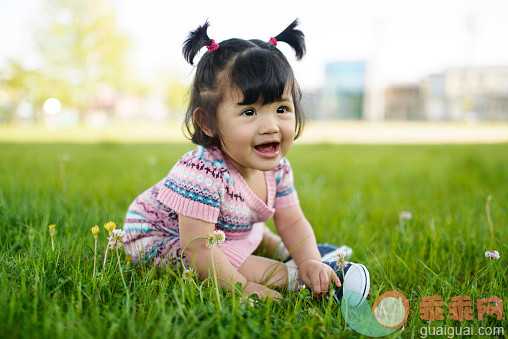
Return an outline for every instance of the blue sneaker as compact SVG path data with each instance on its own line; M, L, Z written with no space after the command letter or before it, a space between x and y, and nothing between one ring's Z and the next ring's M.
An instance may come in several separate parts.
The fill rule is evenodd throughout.
M338 253L345 253L345 260L347 260L353 255L353 250L349 247L345 245L338 247L326 243L324 244L317 244L318 249L322 258L321 257L321 261L332 261L338 257ZM290 255L287 255L283 261L283 262L293 264L295 265Z
M318 244L318 250L320 251L321 257L322 255L321 261L325 262L326 261L331 261L338 258L338 254L340 253L344 253L345 255L344 259L347 260L352 256L353 252L353 250L349 247L345 245L338 247L324 243L326 244Z
M366 300L370 289L370 277L369 272L364 265L356 263L347 263L345 267L338 265L337 261L336 260L323 262L328 265L335 271L341 282L342 287L336 287L334 284L334 289L330 292L336 302L340 303L345 295L349 306L356 307Z

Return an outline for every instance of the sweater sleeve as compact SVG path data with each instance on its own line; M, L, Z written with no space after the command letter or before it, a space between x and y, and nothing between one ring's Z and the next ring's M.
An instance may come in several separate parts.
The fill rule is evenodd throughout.
M223 190L222 172L215 166L213 161L203 156L197 156L192 152L185 155L177 162L163 182L157 197L159 201L175 211L176 213L215 224L217 222L220 210L221 194Z
M293 173L289 161L285 158L283 158L280 164L275 168L276 192L274 206L276 208L284 208L289 207L295 205L299 203L297 193L294 187L293 177Z

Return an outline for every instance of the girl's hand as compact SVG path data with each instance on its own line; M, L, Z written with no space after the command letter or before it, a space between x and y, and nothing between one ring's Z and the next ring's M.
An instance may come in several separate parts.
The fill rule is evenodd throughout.
M260 300L265 298L267 297L271 299L282 299L282 295L278 292L263 285L249 281L243 286L243 290L249 297L253 294L257 294L258 295Z
M303 282L314 292L316 296L320 297L327 293L329 289L331 278L338 287L342 286L337 275L331 267L317 260L313 259L307 259L300 263L299 268L300 277Z

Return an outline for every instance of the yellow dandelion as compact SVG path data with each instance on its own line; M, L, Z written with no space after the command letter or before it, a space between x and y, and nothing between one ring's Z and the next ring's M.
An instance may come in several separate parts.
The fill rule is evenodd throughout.
M105 229L110 233L115 229L116 229L116 224L112 221L107 222L109 223L104 224Z
M109 236L108 240L109 240L107 248L106 246L106 251L104 259L103 268L105 267L107 257L109 248L112 247L109 245L114 245L116 249L117 244L115 239L112 242L113 234L113 230L117 229L116 228L116 224L112 221L107 222L109 223L104 224L104 228L109 232Z
M95 226L91 228L91 231L95 239L97 239L98 235L100 231L100 229L98 225L95 225Z
M100 229L98 225L96 225L90 229L94 237L95 241L94 260L93 278L95 279L96 266L97 254L97 247L98 235L100 231Z
M55 233L55 227L56 225L54 224L52 224L48 226L50 236L51 240L51 244L53 252L55 250L54 245L54 238L53 240Z

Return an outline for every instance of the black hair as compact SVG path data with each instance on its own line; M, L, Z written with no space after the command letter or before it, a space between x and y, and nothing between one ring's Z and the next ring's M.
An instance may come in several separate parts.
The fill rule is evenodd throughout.
M246 105L256 103L261 97L264 105L281 100L285 89L290 88L295 109L296 127L295 139L299 137L306 119L301 103L301 90L296 80L292 69L288 61L280 50L271 43L255 39L247 40L233 38L220 42L217 50L205 52L198 63L190 94L190 99L185 118L184 127L193 143L207 147L220 147L220 133L217 122L217 108L224 97L224 92L232 88L231 85L235 85L243 92L244 100L239 104ZM195 56L203 47L211 45L214 41L208 37L207 32L209 25L207 20L205 24L190 33L183 46L183 54L186 60L192 65ZM297 29L298 19L296 19L283 31L274 38L279 42L287 42L294 50L298 61L304 56L306 50L303 32ZM193 119L193 113L196 108L201 108L204 112L200 117L199 123ZM200 124L206 126L213 133L213 137L208 136L201 128Z

